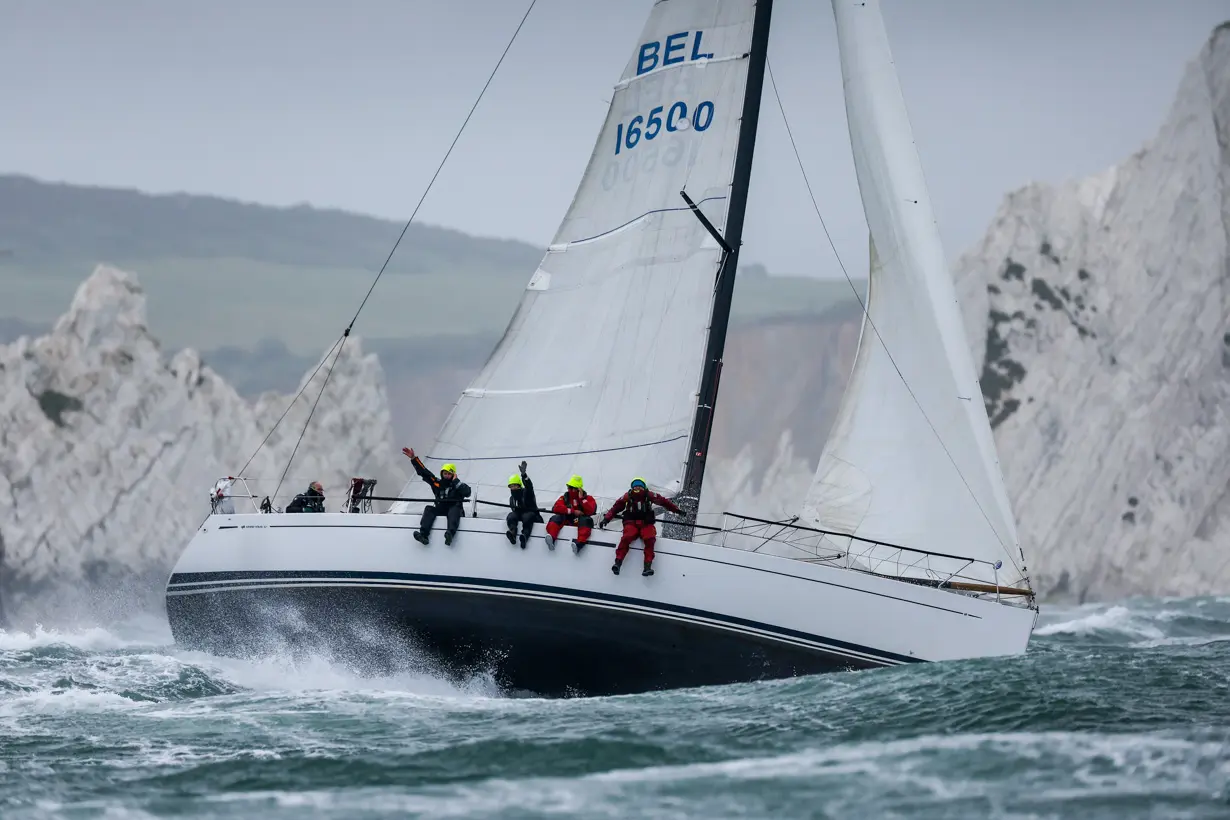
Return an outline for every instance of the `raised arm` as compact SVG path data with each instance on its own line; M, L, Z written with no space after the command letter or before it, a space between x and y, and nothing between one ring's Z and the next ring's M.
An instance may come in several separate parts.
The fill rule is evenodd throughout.
M425 482L434 487L438 486L438 478L429 470L425 466L417 456L413 448L405 447L402 451L411 461L416 474Z

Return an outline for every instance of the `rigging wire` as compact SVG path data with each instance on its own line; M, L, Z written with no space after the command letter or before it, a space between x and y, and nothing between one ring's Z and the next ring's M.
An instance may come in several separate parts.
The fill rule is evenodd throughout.
M470 109L437 167L433 175L388 255L351 321L348 329L354 325L401 242L433 186L498 71L534 7L536 0L531 0L526 10Z
M237 476L243 476L248 467L298 400L338 345L341 340L340 337L321 359L312 373L304 382L297 393L288 404L286 408L258 446L239 471Z
M332 360L321 387L301 430L288 461L271 498L276 498L301 444L313 416L322 398L335 366L340 356L346 340L349 335L350 327L348 327L336 345L337 351Z
M871 328L897 374L948 458L976 506L998 541L1004 554L1015 569L1024 574L957 464L954 458L905 377L871 317L866 303L849 274L819 208L817 199L805 169L776 84L770 63L766 59L766 67L770 83L798 165L814 209L829 245L845 278L861 307L865 321Z
M305 422L274 494L276 496L297 452L348 338L361 313L388 266L451 155L459 140L526 22L537 0L530 0L527 8L455 135L418 201L352 318L340 337L306 382L245 465L245 469L266 442L331 354L333 357L320 390Z

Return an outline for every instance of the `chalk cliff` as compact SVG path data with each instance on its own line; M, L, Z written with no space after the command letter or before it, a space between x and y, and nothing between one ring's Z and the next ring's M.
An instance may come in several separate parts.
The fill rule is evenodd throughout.
M145 297L135 276L101 265L79 288L68 311L47 335L0 346L0 590L9 613L20 613L41 593L56 589L120 584L124 578L165 575L208 509L208 491L218 477L237 470L256 449L292 397L268 393L251 403L241 398L190 349L167 358L147 329ZM280 505L314 478L324 482L330 510L341 503L349 475L371 475L396 489L404 479L392 438L383 375L374 355L364 355L358 338L346 344L281 491ZM255 494L272 494L325 373L323 368L247 469Z
M983 241L959 260L957 274L972 345L983 365L981 384L1026 555L1039 593L1053 598L1104 599L1133 594L1193 594L1230 589L1230 271L1230 23L1218 28L1186 72L1166 121L1150 144L1120 164L1089 178L1058 185L1034 184L1007 196Z

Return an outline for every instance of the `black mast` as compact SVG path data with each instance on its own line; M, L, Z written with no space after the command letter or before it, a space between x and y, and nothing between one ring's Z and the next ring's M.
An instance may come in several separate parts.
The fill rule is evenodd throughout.
M745 214L767 57L772 0L757 0L749 56L748 73L728 210L724 245L727 249L722 258L717 277L704 365L682 488L675 500L684 512L686 522L681 524L665 522L664 533L669 537L690 539L698 508L712 429L712 423L719 385Z

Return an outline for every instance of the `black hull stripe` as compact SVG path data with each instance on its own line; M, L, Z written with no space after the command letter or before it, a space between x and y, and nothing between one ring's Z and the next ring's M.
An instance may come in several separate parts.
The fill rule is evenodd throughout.
M719 564L744 570L780 576L810 583L850 590L856 592L967 617L981 619L981 616L955 609L935 605L861 588L748 565L699 556L685 555L670 551L659 538L658 547L655 551L657 555L670 555L689 560ZM417 526L369 525L361 527L343 524L278 524L261 526L266 529L310 528L315 529L393 529L407 531L416 530ZM591 538L587 545L615 549L616 543ZM467 530L463 527L458 532L473 532L489 535L496 534L481 530ZM237 529L236 525L226 525L217 529ZM533 536L531 540L540 540L541 536ZM631 551L640 551L641 547L633 547ZM896 582L906 584L911 582L902 580ZM211 575L218 575L226 573L205 573ZM380 574L370 574L374 577Z
M874 651L860 652L835 645L836 641L825 639L821 642L795 639L776 631L767 631L735 626L716 618L704 619L672 614L659 609L621 606L573 596L569 597L522 593L514 591L452 585L414 584L388 582L334 581L263 582L254 584L239 582L227 587L195 591L169 592L169 596L195 595L204 592L248 591L259 589L328 588L338 587L399 589L501 596L560 602L644 615L712 628L743 635L769 639L779 643L840 656L880 665L895 665L900 663Z
M179 573L171 576L167 589L167 597L269 588L358 586L441 590L467 594L493 594L561 601L703 624L732 631L767 637L787 643L883 663L899 664L921 662L921 659L747 619L715 613L679 605L590 591L500 580L418 574L338 571L243 572L232 571L211 573Z

